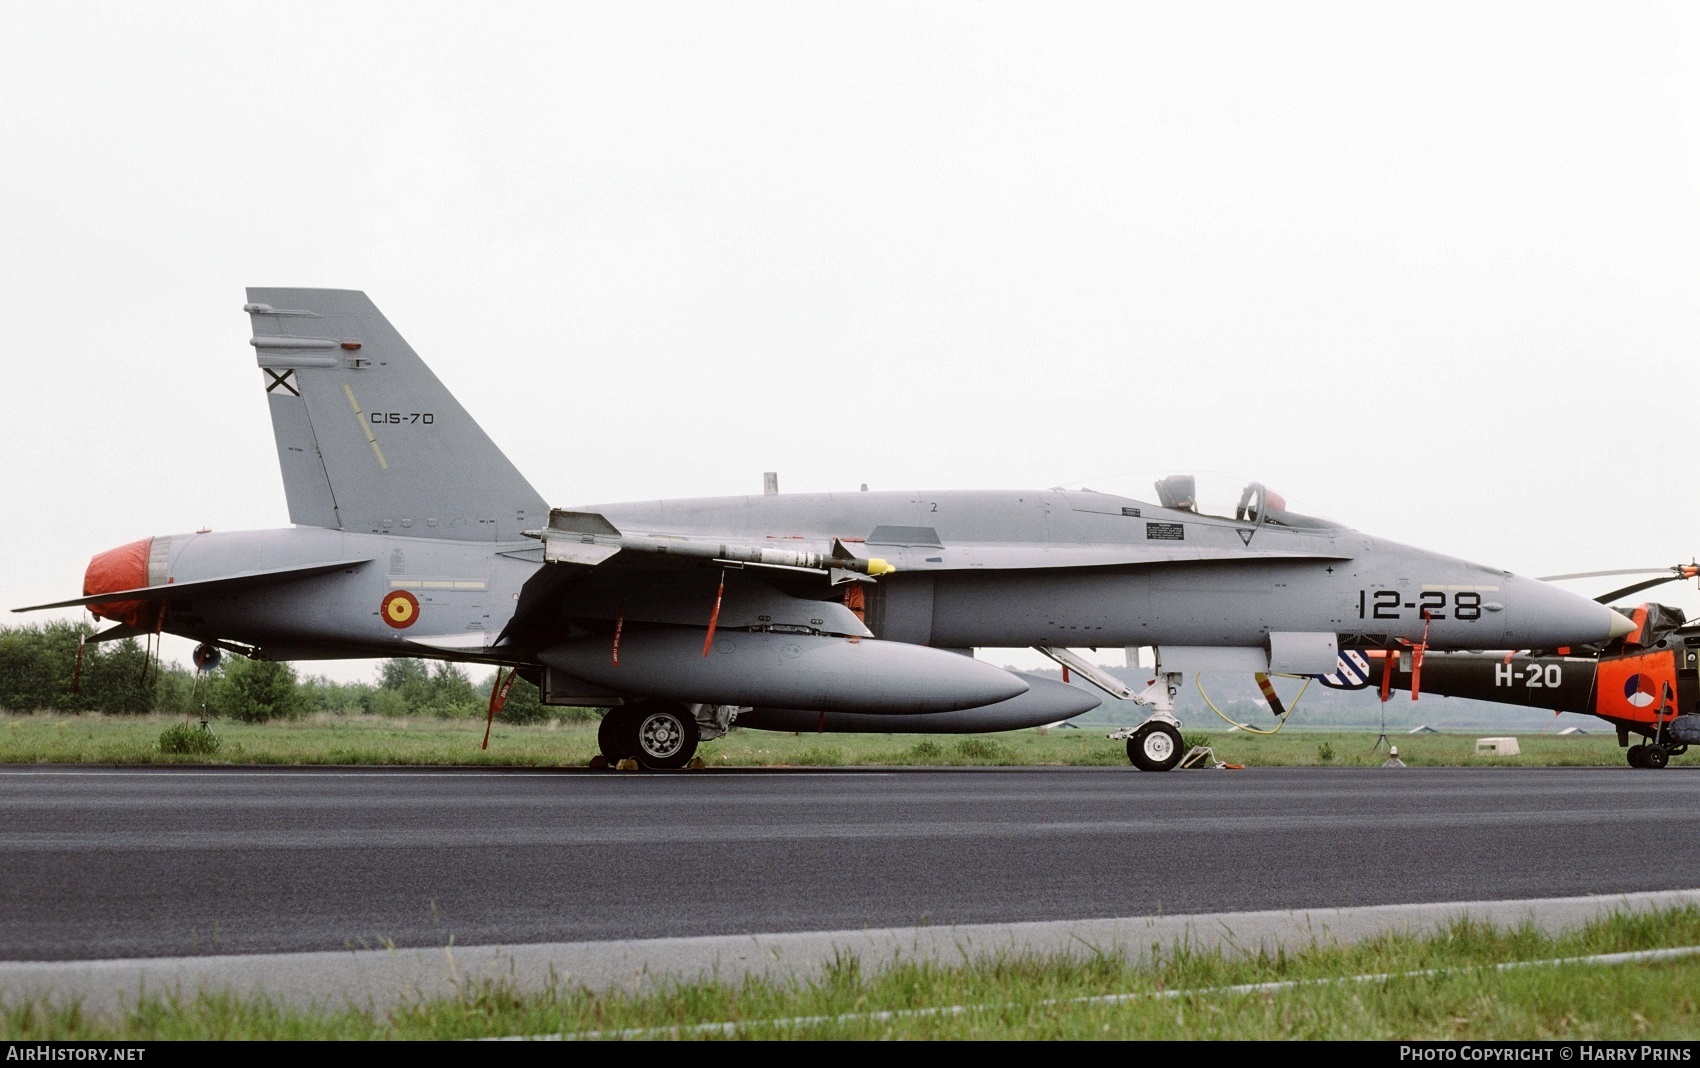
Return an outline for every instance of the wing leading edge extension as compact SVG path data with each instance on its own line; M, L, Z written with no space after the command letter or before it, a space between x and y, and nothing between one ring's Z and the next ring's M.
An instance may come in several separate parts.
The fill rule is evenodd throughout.
M620 553L699 558L724 562L829 572L835 584L905 570L933 571L979 569L1078 568L1224 560L1307 559L1324 560L1350 559L1341 553L1158 544L1148 545L1104 543L1062 544L963 544L950 546L881 546L884 557L869 556L839 539L799 540L787 543L798 548L775 548L772 542L743 541L685 535L629 533L620 530L600 514L553 509L547 529L525 532L542 540L548 562L596 566Z

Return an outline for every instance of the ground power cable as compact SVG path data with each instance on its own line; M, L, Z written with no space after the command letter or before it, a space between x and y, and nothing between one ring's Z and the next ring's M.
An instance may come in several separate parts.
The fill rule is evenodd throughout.
M1287 722L1313 680L1309 677L1305 677L1305 681L1299 692L1281 716L1275 728L1268 730L1259 729L1244 723L1239 723L1222 712L1209 697L1202 685L1202 674L1194 673L1195 686L1206 704L1217 716L1239 730L1254 734L1267 736L1277 734Z

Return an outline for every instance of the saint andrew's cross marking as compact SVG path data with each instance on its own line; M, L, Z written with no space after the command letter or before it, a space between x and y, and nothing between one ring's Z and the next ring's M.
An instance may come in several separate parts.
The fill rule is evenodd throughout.
M299 397L300 393L292 381L294 374L294 370L285 370L281 374L270 369L263 369L270 380L266 385L266 393L271 393L281 387L290 394Z

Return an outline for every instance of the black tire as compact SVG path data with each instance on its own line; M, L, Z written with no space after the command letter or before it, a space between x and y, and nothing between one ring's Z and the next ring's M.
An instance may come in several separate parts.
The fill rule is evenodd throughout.
M616 706L609 709L601 721L598 732L599 750L610 768L617 765L621 759L636 756L635 733L628 728L632 709L628 706Z
M1631 767L1639 769L1646 767L1645 756L1647 747L1641 744L1637 744L1628 748L1626 758Z
M1128 739L1127 748L1130 761L1142 771L1170 771L1179 764L1184 755L1182 739L1179 731L1168 723L1157 721L1144 724Z
M650 770L674 770L686 767L695 755L700 738L699 728L694 717L685 706L667 703L654 703L633 706L630 734L635 750L633 754L641 767Z
M1656 744L1646 745L1643 757L1643 766L1649 769L1656 770L1664 769L1669 764L1670 754L1664 746Z

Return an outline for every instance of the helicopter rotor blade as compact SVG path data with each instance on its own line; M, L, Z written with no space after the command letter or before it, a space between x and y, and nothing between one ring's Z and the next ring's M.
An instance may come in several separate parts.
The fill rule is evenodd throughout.
M1609 604L1616 599L1669 582L1677 581L1688 576L1676 574L1644 581L1618 589L1594 598L1598 603Z
M1678 571L1678 568L1668 567L1604 570L1539 577L1537 581L1554 581L1598 577L1645 574L1669 574ZM1680 574L1675 574L1671 577L1685 577Z

